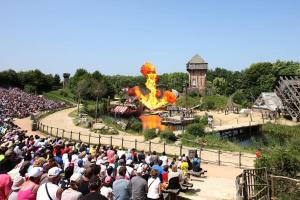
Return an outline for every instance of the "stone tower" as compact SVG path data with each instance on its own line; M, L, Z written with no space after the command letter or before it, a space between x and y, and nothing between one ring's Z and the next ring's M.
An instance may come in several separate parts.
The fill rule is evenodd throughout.
M64 90L67 86L68 88L69 81L70 73L63 73L63 79L64 77L63 84L63 85Z
M194 56L193 56L191 60L186 64L187 68L187 70L189 73L189 90L192 91L199 91L200 94L203 95L205 94L205 86L206 74L208 67L208 63L202 58L197 54Z

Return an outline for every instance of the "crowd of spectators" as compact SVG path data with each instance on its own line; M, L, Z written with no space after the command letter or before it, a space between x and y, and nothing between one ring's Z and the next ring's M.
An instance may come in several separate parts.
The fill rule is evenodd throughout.
M142 151L138 152L134 149L124 150L115 147L103 145L88 145L81 142L74 142L58 138L42 137L29 135L14 124L11 118L12 116L21 117L26 116L34 112L55 107L54 104L33 96L28 96L21 91L15 89L9 90L12 94L12 101L17 105L22 105L16 109L12 106L8 96L0 89L0 104L0 199L7 200L91 200L95 199L124 200L162 199L162 190L169 189L181 189L181 183L187 182L188 170L200 171L200 161L197 155L191 160L184 155L178 158L169 159L165 154L159 155L155 152L149 153ZM16 97L15 93L21 93L28 102L24 108L24 104L19 102L22 98ZM36 102L44 102L42 106L30 104L36 104ZM27 109L26 113L18 109ZM30 97L36 99L30 102ZM53 105L53 107L47 107L47 105Z
M9 88L11 89L0 88L0 105L3 109L1 111L3 115L10 117L17 117L21 118L29 116L31 114L35 113L39 111L54 109L59 108L64 106L64 103L46 99L40 96L34 95L29 94L25 92L18 88Z

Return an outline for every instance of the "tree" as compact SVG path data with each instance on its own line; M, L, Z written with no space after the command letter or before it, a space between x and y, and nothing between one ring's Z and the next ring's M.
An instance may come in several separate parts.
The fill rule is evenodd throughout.
M79 115L79 105L82 97L87 93L89 89L89 85L87 81L88 80L83 80L85 79L81 80L77 83L76 91L78 100L77 109L78 107L77 112Z
M98 116L98 112L99 98L102 98L107 92L107 90L106 85L104 80L102 80L92 79L92 93L95 98L96 96L96 101L95 118L97 123Z
M215 87L217 91L217 94L224 94L224 92L226 88L226 80L224 78L220 77L216 77L215 79L214 77L213 84Z
M53 78L54 79L53 82L54 87L55 86L59 86L61 84L61 80L59 75L57 74L55 74Z

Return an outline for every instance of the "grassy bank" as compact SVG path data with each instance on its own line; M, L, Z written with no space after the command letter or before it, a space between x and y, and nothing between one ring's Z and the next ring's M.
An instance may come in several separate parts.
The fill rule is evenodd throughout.
M70 105L75 105L76 103L75 98L76 100L75 96L70 90L66 89L57 89L59 90L54 90L49 92L43 93L43 96L48 99L59 101L62 101Z

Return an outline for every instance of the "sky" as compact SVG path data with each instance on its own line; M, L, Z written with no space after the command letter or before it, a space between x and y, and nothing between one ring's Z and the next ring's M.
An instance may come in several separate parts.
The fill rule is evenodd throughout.
M250 0L246 1L236 0L205 0L113 0L109 1L95 0L82 1L76 0L52 0L34 1L0 0L0 71L7 69L21 70L38 69L46 73L56 73L61 74L65 72L74 73L76 69L82 67L91 72L98 69L102 74L112 75L116 74L131 75L138 75L140 66L147 61L155 64L158 74L173 72L185 72L187 63L192 56L198 54L206 60L210 68L222 67L231 70L242 70L248 67L253 63L265 61L288 60L300 61L300 0Z

